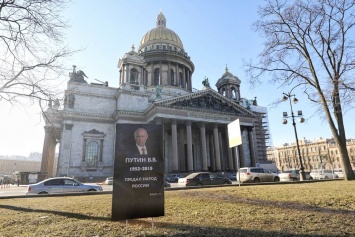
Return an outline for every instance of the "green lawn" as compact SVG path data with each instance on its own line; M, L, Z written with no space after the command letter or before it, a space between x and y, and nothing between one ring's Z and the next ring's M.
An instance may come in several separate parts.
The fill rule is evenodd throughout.
M154 229L150 218L129 220L127 227L125 221L117 222L111 221L112 194L76 196L19 198L15 199L0 199L0 236L91 236L198 236L333 236L355 236L355 182L337 181L329 182L315 182L273 185L229 186L217 188L210 188L183 190L173 190L165 192L165 216L154 218Z

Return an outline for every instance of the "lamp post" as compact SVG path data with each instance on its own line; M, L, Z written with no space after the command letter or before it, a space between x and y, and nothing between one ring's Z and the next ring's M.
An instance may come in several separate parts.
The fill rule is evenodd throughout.
M299 117L299 122L302 123L306 120L302 117L302 110L298 111L297 116L295 116L293 111L292 102L295 104L299 101L298 100L295 96L294 94L291 94L292 90L288 93L283 93L283 101L289 100L291 112L291 116L288 116L287 112L283 112L283 116L284 118L282 121L283 124L287 124L287 122L288 122L286 118L292 118L292 124L294 128L295 135L297 148L299 161L300 165L300 179L301 181L306 180L303 163L302 164L302 159L299 146L298 138L295 120L295 117ZM294 98L291 100L292 96Z

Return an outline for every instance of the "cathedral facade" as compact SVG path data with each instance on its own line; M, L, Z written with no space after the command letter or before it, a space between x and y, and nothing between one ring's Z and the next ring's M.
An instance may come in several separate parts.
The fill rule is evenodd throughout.
M203 89L199 91L192 91L192 76L195 68L193 63L183 46L181 39L174 31L166 27L166 18L161 12L156 19L156 26L143 36L137 51L134 47L119 60L119 88L109 87L107 82L100 84L87 82L85 73L74 67L67 85L64 102L54 101L44 113L46 123L41 172L49 176L73 176L85 180L94 178L99 179L113 175L113 166L116 153L121 151L115 151L116 124L164 124L164 157L166 173L187 173L201 171L236 171L238 166L253 166L266 161L266 144L268 137L268 130L265 126L267 115L266 108L258 106L256 100L246 100L241 97L240 90L241 81L226 69L215 85L217 90L212 89L207 78L203 82ZM236 148L229 149L227 125L237 119L240 120L242 144ZM54 157L57 145L59 148L58 160Z

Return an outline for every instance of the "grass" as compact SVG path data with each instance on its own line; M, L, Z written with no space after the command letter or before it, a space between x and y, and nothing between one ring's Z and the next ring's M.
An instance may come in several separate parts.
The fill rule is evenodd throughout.
M127 227L125 221L115 222L111 221L111 212L112 194L76 196L19 198L11 199L0 199L0 237L27 236L86 236L91 237L114 236L256 236L347 236L355 236L355 183L350 181L332 181L330 182L314 182L274 185L228 186L224 187L183 190L173 190L165 192L165 216L154 218L154 228L152 228L151 218L129 220Z

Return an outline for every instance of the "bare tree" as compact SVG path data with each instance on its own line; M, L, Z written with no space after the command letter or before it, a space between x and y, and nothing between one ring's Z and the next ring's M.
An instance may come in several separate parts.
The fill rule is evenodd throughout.
M340 152L341 161L344 169L346 180L355 180L346 146L346 134L343 119L344 109L351 105L354 94L354 78L355 56L354 31L355 17L354 10L355 0L267 0L265 5L259 8L259 20L254 23L256 31L261 32L266 40L263 51L260 55L260 60L258 64L247 63L247 71L252 83L260 82L264 75L271 75L272 81L284 85L302 85L309 100L319 105L328 123L335 141Z
M42 101L43 100L48 101L57 97L58 93L56 90L59 82L58 78L66 71L61 61L72 53L63 42L64 35L62 31L68 27L67 23L61 19L60 13L65 6L65 1L59 0L0 0L0 100L4 100L10 103L14 104L18 102L23 98Z

